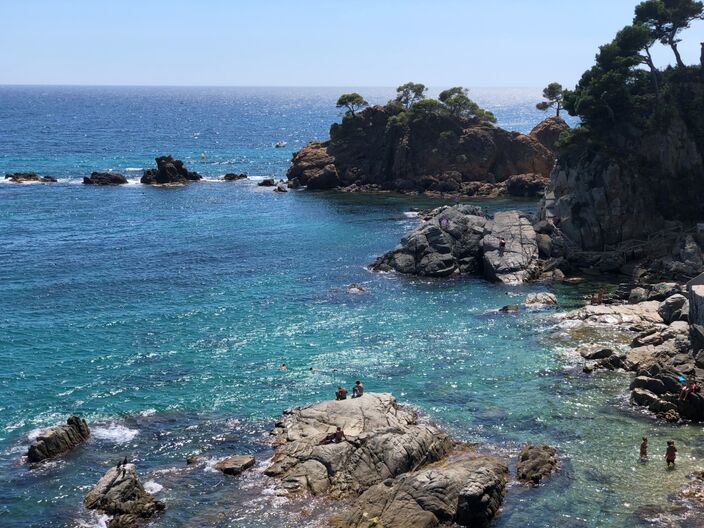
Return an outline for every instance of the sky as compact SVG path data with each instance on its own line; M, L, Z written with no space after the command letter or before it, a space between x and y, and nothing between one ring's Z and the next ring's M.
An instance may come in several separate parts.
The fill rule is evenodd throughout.
M616 31L631 21L636 0L353 0L345 2L335 0L0 0L0 84L146 85L283 86L395 86L411 80L431 86L516 87L544 86L552 80L571 87L592 63L599 45L611 41ZM699 22L686 32L680 49L686 63L699 63L700 41L704 40L704 22ZM672 62L671 53L663 48L654 54L659 67Z

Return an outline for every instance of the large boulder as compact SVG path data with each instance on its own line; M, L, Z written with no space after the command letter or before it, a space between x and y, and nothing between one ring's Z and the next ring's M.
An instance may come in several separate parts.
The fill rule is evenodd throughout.
M84 499L84 505L89 509L112 516L112 518L108 523L108 528L131 528L139 526L141 521L149 519L159 511L164 509L165 505L146 492L139 480L134 464L126 464L121 467L112 467L105 474L86 495Z
M76 416L71 416L65 425L61 425L47 429L41 432L29 448L27 455L28 462L35 463L68 452L89 438L90 432L86 421Z
M227 475L237 475L254 466L256 460L253 455L233 455L235 456L230 456L216 463L213 467Z
M109 172L92 172L90 176L83 178L83 184L92 185L118 185L127 184L128 180L122 174Z
M529 219L519 211L505 211L496 213L492 221L486 225L482 245L484 268L484 274L487 278L509 284L519 284L537 277L538 271L538 250L535 231Z
M533 138L549 149L554 152L556 151L556 144L561 134L570 128L568 124L559 116L551 116L542 121L533 128L529 134Z
M349 511L333 520L332 525L341 528L367 528L373 526L393 528L430 528L446 523L455 523L461 526L480 527L488 526L500 507L508 476L507 466L501 461L490 457L481 457L467 453L462 453L441 464L379 483L362 494Z
M195 172L190 171L186 169L182 161L175 159L172 156L168 155L155 158L157 169L146 169L141 179L142 184L154 185L181 184L202 179L202 176Z
M337 401L328 401L288 411L277 424L273 432L276 451L265 473L280 480L282 488L290 492L307 491L315 495L328 493L334 496L355 495L378 483L444 458L455 444L446 434L432 426L417 424L415 413L399 406L392 395L384 393L365 393L362 397ZM342 429L346 439L338 443L323 442L338 426Z
M545 477L551 474L557 467L556 450L550 446L544 445L528 445L523 448L519 454L516 470L516 476L519 481L532 485L537 485Z
M686 297L680 294L675 294L663 301L659 306L658 313L666 324L670 324L671 322L689 318L688 317L689 311L689 303Z
M57 182L56 178L49 176L41 176L34 173L10 173L5 175L5 179L9 180L15 183L31 182L50 183Z
M541 197L547 184L547 179L541 175L535 174L522 174L509 177L506 182L506 193L511 196L520 197Z
M647 301L636 304L612 305L587 305L579 309L560 315L561 318L569 320L578 320L590 325L645 325L662 324L663 320L658 311L660 303L656 301Z
M525 305L552 306L557 305L558 303L556 295L552 293L546 292L540 292L538 293L532 293L527 296L524 302Z
M454 273L469 274L480 273L482 268L482 251L481 244L487 219L479 208L465 205L437 209L430 219L406 235L394 249L380 257L369 267L376 271L388 271L393 270L406 274L436 277L448 276Z

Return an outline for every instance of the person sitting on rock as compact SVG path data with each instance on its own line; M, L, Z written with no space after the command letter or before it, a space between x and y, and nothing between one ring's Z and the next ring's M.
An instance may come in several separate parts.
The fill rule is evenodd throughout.
M674 441L668 441L666 450L665 459L668 468L674 468L675 464L677 449L675 446Z
M648 441L647 437L642 437L642 442L640 445L640 458L645 459L643 458L647 458L648 454L647 456Z
M323 440L318 445L325 445L333 443L340 443L344 440L346 440L346 437L342 429L338 426L336 429L336 431L325 436Z
M698 391L699 389L694 374L689 374L679 396L679 400L684 401L687 397L689 393Z
M336 400L346 400L348 392L346 388L339 386L335 394L336 396Z
M355 386L353 388L352 394L352 398L357 398L362 396L364 392L364 387L360 380L356 380L355 382Z

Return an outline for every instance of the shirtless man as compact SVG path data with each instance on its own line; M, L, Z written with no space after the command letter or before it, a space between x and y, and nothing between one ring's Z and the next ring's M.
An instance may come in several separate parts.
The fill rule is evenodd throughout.
M335 432L328 434L318 445L325 445L333 443L340 443L344 440L346 440L346 437L340 426L338 426Z
M364 387L360 380L356 380L358 381L355 381L355 385L353 388L352 394L352 398L357 398L362 396L364 392Z
M336 400L346 400L347 398L348 390L343 387L339 386L335 394L336 394Z
M640 456L642 459L647 458L648 454L647 456L648 441L647 437L643 437L642 439L642 443L640 445Z

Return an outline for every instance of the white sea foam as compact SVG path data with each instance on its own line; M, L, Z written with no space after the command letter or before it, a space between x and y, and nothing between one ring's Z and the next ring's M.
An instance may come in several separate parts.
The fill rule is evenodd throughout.
M137 172L145 170L144 168L138 167L126 167L124 170L124 172Z
M163 490L163 486L156 482L152 480L149 480L144 483L144 488L147 492L151 494L155 494Z
M111 423L106 425L93 427L90 435L97 439L109 441L117 444L121 444L129 442L135 438L139 433L139 431L135 429L130 429L122 425Z
M420 214L416 211L407 211L403 213L404 215L405 216L409 218L417 218L419 215Z

